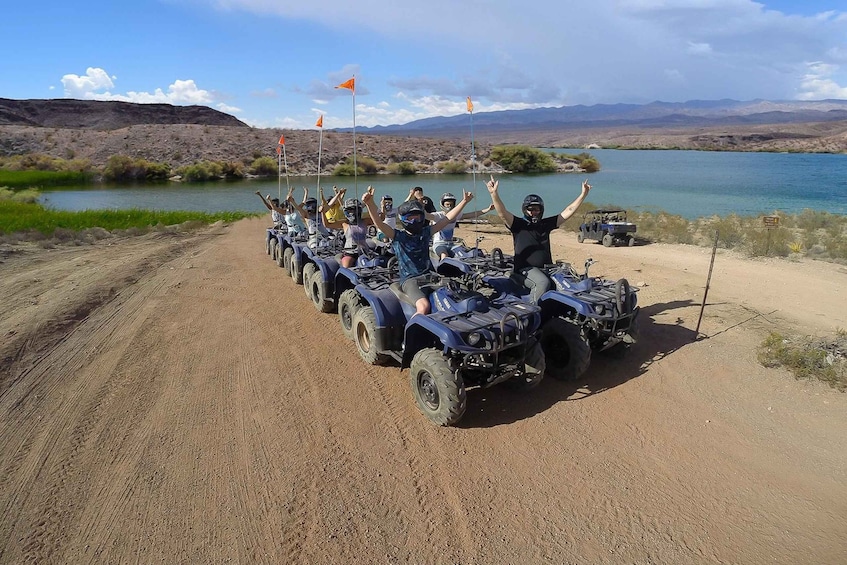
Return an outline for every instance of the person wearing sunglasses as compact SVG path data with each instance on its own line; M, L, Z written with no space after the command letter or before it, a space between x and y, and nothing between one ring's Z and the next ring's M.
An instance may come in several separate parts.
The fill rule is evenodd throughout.
M586 179L582 184L581 194L559 214L555 216L544 217L544 201L540 196L533 194L526 195L522 204L522 217L515 216L507 210L498 193L499 182L492 175L487 185L495 210L513 236L514 252L514 269L519 279L530 291L530 300L536 304L539 299L551 286L551 281L542 268L546 265L553 263L550 245L550 232L559 227L575 213L587 196L591 188Z
M420 285L428 276L432 268L429 253L429 246L432 233L440 230L460 216L465 205L473 199L472 192L465 192L461 201L442 218L433 224L426 220L426 211L423 203L415 198L403 203L397 210L397 227L393 228L381 219L374 203L374 188L369 186L362 199L368 210L377 228L385 233L392 241L392 246L398 261L401 288L404 293L414 298L417 314L428 314L430 310L429 298L420 290Z

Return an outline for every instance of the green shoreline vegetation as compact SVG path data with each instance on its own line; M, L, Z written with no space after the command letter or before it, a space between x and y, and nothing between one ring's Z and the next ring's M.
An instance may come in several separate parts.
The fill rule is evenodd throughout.
M40 154L28 154L9 157L0 157L0 186L19 188L89 184L100 180L112 182L161 182L177 177L183 182L204 182L212 180L241 179L251 176L276 176L279 172L279 163L271 156L258 156L248 162L230 161L202 161L174 169L166 163L158 163L119 154L111 156L102 168L95 167L87 160L67 160ZM523 145L510 146L495 146L481 164L485 167L497 166L514 173L548 173L558 171L560 166L569 163L585 172L600 171L600 163L586 151L577 155L546 153L539 149ZM355 168L351 156L335 166L331 174L335 176L390 174L413 175L419 172L418 165L410 161L382 164L367 156L358 156ZM452 160L435 163L435 169L442 174L467 174L473 165L471 161Z
M45 241L51 238L62 240L75 240L73 233L94 229L107 231L124 230L144 231L160 226L170 226L190 223L196 225L205 225L221 222L229 223L248 217L257 217L263 214L242 212L227 212L209 213L193 211L155 211L140 209L110 210L87 210L75 212L49 209L37 202L39 191L31 189L16 191L0 186L0 235L5 240L20 240L33 239Z

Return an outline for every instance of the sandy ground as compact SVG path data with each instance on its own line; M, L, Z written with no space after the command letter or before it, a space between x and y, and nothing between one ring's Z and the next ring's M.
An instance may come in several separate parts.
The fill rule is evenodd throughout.
M770 329L822 335L847 326L847 268L827 263L744 259L727 252L718 253L699 341L695 334L711 249L666 245L612 248L576 243L574 233L555 233L555 255L581 265L588 255L599 261L591 272L641 285L641 340L625 360L596 356L583 380L572 384L546 379L537 390L522 395L500 387L469 393L469 410L458 428L437 428L417 411L404 370L366 366L342 334L335 315L317 313L302 292L264 253L264 220L247 220L201 234L159 234L5 255L0 266L0 563L816 563L845 563L847 549L847 395L757 364L756 348ZM510 246L504 236L487 234L482 247Z

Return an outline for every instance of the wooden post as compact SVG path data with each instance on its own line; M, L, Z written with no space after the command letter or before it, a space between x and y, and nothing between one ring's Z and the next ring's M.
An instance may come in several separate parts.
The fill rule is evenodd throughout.
M713 268L719 237L719 233L716 229L714 243L711 258L709 270L706 283L704 295L697 324L695 331L695 340L700 336L699 330L703 315L711 279Z

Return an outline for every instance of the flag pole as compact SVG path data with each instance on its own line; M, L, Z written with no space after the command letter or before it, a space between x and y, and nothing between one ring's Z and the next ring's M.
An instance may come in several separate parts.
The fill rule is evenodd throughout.
M285 164L287 187L290 192L289 172L288 174L287 160L285 157L285 144L284 135L281 135L278 142L277 150L276 150L278 157L278 197L281 201L281 169L283 162Z
M475 197L476 185L476 157L474 140L473 123L473 104L469 95L467 98L467 108L470 115L471 150L472 171L473 183L473 192Z
M355 92L355 87L352 90L352 105L353 127L353 144L354 178L354 188L357 200L359 197L357 179L357 152L356 133ZM355 84L355 75L353 75L352 79Z
M358 170L357 163L356 123L355 110L355 74L351 78L339 85L335 86L336 89L341 88L350 90L352 94L353 135L353 155L354 177L354 187L356 198L359 199L357 177Z
M320 193L320 186L321 164L322 142L322 130L323 132L322 123L322 114L316 124L319 129L319 150L318 155L317 178L317 188L318 196Z
M283 143L282 148L284 166L286 173L286 179L287 189L290 193L291 188L290 187L289 171L287 166L287 162L285 146Z
M476 185L476 158L473 129L473 104L470 96L468 96L466 101L467 105L467 110L470 116L471 150L471 160L472 176L473 180L472 185L472 193L475 199ZM483 238L479 233L479 215L477 215L474 221L474 231L476 234L474 249L475 249L475 253L479 253L479 244ZM474 207L476 213L476 204Z

